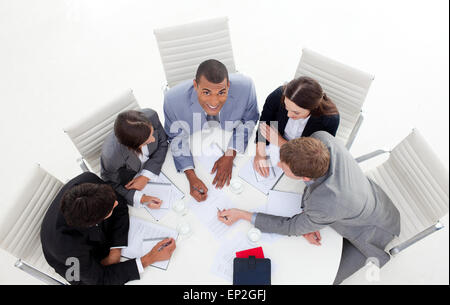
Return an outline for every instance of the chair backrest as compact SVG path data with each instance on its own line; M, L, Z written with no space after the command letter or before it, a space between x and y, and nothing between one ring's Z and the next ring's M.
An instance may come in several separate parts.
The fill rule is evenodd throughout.
M138 104L136 99L133 94L132 90L128 90L109 103L98 109L94 112L67 128L65 130L84 160L88 163L91 171L99 176L100 170L100 158L102 146L106 137L113 129L114 122L119 113L128 110L140 110L140 106Z
M228 18L224 17L215 19L158 29L154 30L159 50L167 81L169 87L173 87L179 82L190 79L194 79L198 65L205 60L210 59L215 59L221 61L227 68L229 73L235 73L236 71L228 25Z
M375 76L358 70L317 53L307 49L303 49L301 58L294 77L307 76L312 78L319 82L327 96L329 96L336 105L340 114L340 124L336 136L339 139L345 144L350 140L350 136L360 116L363 104L372 82Z
M417 130L413 130L406 138L393 149L388 160L376 168L367 172L367 176L375 181L386 193L394 203L400 213L401 221L401 232L399 238L396 238L389 246L397 245L409 239L427 228L436 224L449 210L449 173L435 154L422 136Z
M29 181L24 187L18 200L12 206L5 221L0 226L0 247L9 253L21 259L41 272L43 272L64 283L64 279L57 274L52 267L49 266L44 257L40 237L40 230L43 218L49 206L63 186L62 182L37 165L30 177Z

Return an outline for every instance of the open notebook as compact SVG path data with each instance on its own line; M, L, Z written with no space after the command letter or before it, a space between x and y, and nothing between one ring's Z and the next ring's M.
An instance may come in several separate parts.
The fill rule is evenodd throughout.
M130 259L139 258L150 252L153 247L162 240L168 237L172 237L176 240L178 236L178 232L176 230L160 225L149 222L133 216L130 216L130 223L128 235L128 247L122 250L122 257ZM168 268L169 260L156 262L150 266L153 266L165 270ZM144 239L156 239L158 240L144 241Z

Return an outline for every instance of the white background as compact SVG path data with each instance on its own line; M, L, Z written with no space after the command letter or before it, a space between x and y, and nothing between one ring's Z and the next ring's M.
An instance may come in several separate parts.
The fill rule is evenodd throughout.
M0 0L0 94L1 112L0 127L1 149L0 194L0 221L7 216L7 211L20 196L21 188L34 164L38 163L64 182L81 172L75 160L79 156L62 129L104 104L127 88L132 88L140 106L156 109L162 118L162 89L165 79L153 31L157 28L228 15L236 66L239 71L254 78L260 110L268 93L284 82L292 79L301 55L301 49L307 47L329 57L375 75L375 79L363 107L365 119L351 151L356 156L381 148L390 149L403 139L414 127L419 129L448 170L449 157L449 65L448 0L414 1L385 0L297 1L232 0L196 1L65 0ZM449 284L449 234L446 228L405 251L383 269L379 283L384 284ZM11 267L15 259L0 250L0 283L37 283L27 275ZM368 284L361 272L345 283Z

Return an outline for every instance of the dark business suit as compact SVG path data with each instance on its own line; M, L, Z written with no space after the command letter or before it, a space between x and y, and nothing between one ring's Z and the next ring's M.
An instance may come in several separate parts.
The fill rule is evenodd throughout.
M168 150L167 136L156 112L151 109L140 110L151 123L154 129L153 135L155 141L147 145L149 153L149 158L143 165L136 153L120 143L113 132L108 135L102 147L101 160L101 178L112 185L115 190L126 199L128 204L133 205L133 198L136 190L127 190L124 186L133 179L135 175L144 169L149 171L156 175L159 175Z
M260 119L260 122L264 122L269 125L272 120L278 122L278 131L285 139L285 129L289 119L288 112L282 104L281 102L283 90L283 86L281 86L273 91L267 98L262 111ZM311 115L305 127L301 136L303 137L307 137L317 131L326 131L335 137L339 124L340 118L339 113L335 115L324 115L316 117ZM256 142L264 142L265 138L260 133L258 128ZM267 140L265 144L270 144Z
M93 173L87 172L74 178L63 187L50 206L43 220L40 232L43 252L48 264L54 268L56 272L66 279L66 272L76 264L71 263L66 266L67 258L78 258L80 270L80 281L68 281L72 284L121 284L140 278L135 259L107 266L101 265L100 261L108 255L111 247L122 247L128 245L129 214L126 202L120 195L116 196L118 203L111 216L99 224L89 228L76 228L68 225L60 209L60 202L65 192L78 184L87 183L105 183Z

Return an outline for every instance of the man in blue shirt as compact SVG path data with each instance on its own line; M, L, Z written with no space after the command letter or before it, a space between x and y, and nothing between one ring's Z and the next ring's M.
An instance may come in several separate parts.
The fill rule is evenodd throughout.
M211 171L215 176L213 183L218 188L222 188L225 184L229 185L232 173L233 161L237 152L244 153L248 143L248 139L259 117L255 88L251 79L240 74L229 74L224 64L214 59L204 61L199 65L195 79L182 82L166 92L164 101L165 129L171 143L170 147L177 170L186 174L190 184L190 194L198 201L204 201L207 197L207 186L196 176L192 154L189 145L189 138L191 134L202 129L212 123L219 125L223 129L232 131L233 133L225 152L215 163Z

